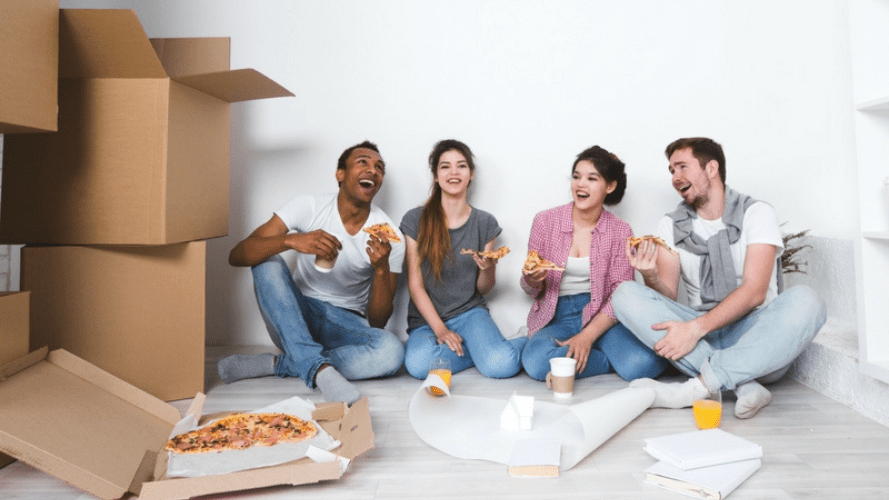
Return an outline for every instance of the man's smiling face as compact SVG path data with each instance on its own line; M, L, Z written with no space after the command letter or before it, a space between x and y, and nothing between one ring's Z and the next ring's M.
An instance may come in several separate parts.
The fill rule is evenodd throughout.
M356 201L370 203L381 187L385 173L385 165L379 153L371 149L365 148L355 148L347 158L345 169L338 169L336 173L337 181L341 184L340 189Z

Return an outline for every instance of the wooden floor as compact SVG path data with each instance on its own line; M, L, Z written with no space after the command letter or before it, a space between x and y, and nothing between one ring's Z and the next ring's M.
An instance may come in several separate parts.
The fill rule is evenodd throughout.
M687 497L643 483L643 470L655 461L642 450L644 438L694 430L691 410L648 410L559 479L527 479L510 477L502 464L456 459L431 448L418 438L408 420L408 402L420 383L405 374L389 379L357 382L359 389L369 398L376 448L355 460L341 480L313 485L269 488L211 498L314 499L451 499L455 498L614 499L679 499ZM889 499L889 429L789 378L772 386L773 403L751 420L738 420L732 415L733 399L729 396L722 428L760 444L764 451L762 468L730 495L730 499ZM300 380L268 378L243 381L229 385L222 384L215 373L215 361L234 350L210 348L208 354L205 412L252 409L296 395L318 402L321 394L309 391ZM43 500L89 499L94 498L18 461L0 470L0 499ZM544 386L523 374L508 380L487 380L472 369L454 376L453 393L507 399L514 391L546 401L554 401ZM627 385L618 378L610 374L577 382L574 401L596 398ZM189 401L173 402L184 411Z

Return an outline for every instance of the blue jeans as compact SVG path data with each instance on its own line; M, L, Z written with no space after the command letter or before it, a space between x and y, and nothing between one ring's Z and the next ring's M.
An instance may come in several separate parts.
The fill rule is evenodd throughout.
M271 339L284 354L278 357L274 373L281 377L291 376L301 378L310 388L314 388L314 377L321 364L332 364L346 379L357 380L392 375L400 368L404 355L403 345L395 335L385 330L371 327L366 319L357 313L303 295L293 280L290 270L282 257L278 254L252 268L256 297Z
M740 384L757 379L765 383L772 382L784 375L791 364L808 345L826 320L826 308L822 299L809 287L795 286L783 292L765 307L753 311L736 322L707 334L688 355L671 363L689 377L701 375L710 392L723 389L733 390ZM638 282L626 282L621 284L612 296L612 305L619 320L647 345L652 347L665 335L666 330L652 330L651 325L666 321L689 321L704 314L672 300Z
M523 346L527 341L526 337L506 340L491 317L489 311L482 307L476 307L444 322L448 329L460 335L463 340L464 356L459 356L444 344L439 344L435 335L430 327L426 325L411 330L406 344L405 367L412 376L419 379L426 379L431 359L442 358L450 361L452 373L457 373L475 365L481 374L490 378L506 378L516 375L521 368L520 359Z
M669 365L665 359L659 357L650 349L643 344L626 328L620 324L616 324L599 337L593 344L584 371L577 375L578 379L608 373L613 371L626 380L660 375ZM547 325L532 335L522 354L522 363L526 372L533 378L542 381L550 370L549 359L556 357L565 357L569 346L559 346L556 342L569 339L580 332L583 327L583 310L590 300L589 293L559 297L553 319Z

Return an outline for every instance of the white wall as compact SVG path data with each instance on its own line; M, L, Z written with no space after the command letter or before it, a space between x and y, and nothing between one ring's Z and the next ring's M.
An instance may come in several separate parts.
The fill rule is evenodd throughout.
M813 235L848 239L857 233L857 212L850 200L855 196L847 1L834 0L642 1L460 1L390 0L383 1L197 0L130 1L62 0L62 7L134 7L150 37L231 36L233 68L255 67L295 93L297 97L236 104L233 115L230 236L211 241L208 278L208 344L270 344L255 307L248 270L228 267L227 252L292 195L335 190L334 165L342 149L367 138L378 143L388 166L386 182L377 202L395 219L425 200L431 180L425 161L432 144L442 138L459 138L474 148L479 168L471 202L497 216L504 230L499 242L515 250L498 265L498 286L491 296L492 312L506 334L523 324L530 303L517 284L531 220L536 212L569 201L570 166L576 153L596 143L618 154L627 164L630 186L623 202L614 210L640 234L651 232L657 219L680 200L670 187L663 150L667 143L680 136L707 135L722 143L727 153L728 184L774 205L788 232L811 228ZM403 289L389 329L404 336L406 295Z

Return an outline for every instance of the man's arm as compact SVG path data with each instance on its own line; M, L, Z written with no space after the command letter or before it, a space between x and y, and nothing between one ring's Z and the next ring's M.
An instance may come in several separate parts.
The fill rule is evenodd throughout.
M672 300L677 300L680 272L680 261L679 256L662 247L651 240L645 240L636 247L631 246L629 239L626 243L626 255L630 265L642 275L644 284Z
M667 333L655 346L655 350L659 355L672 360L677 360L690 352L701 338L713 331L737 321L762 304L766 297L777 254L777 248L769 244L748 244L744 267L742 284L715 307L702 316L687 322L677 322L671 321L651 326L655 329L666 329Z
M387 242L372 235L368 241L367 253L370 257L373 270L373 277L367 309L367 316L369 325L376 328L384 328L388 321L394 309L393 302L397 286L398 274L390 271L389 262L389 256L392 246Z
M277 215L273 215L271 219L259 227L232 249L229 256L230 265L238 267L252 267L262 262L272 256L291 249L303 253L309 253L332 259L336 257L338 250L343 248L337 238L320 229L306 233L290 233L285 223Z

